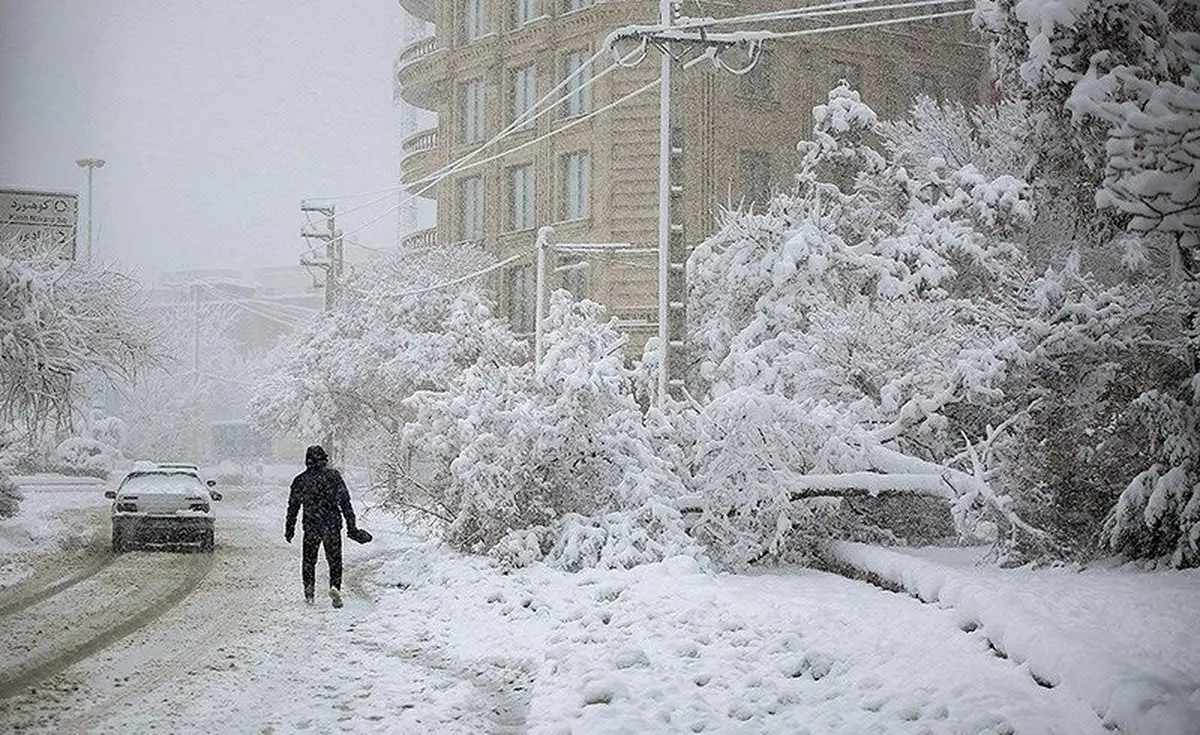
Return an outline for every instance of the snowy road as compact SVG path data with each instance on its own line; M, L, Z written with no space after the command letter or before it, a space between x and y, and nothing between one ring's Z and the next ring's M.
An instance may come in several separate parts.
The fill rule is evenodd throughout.
M1063 687L1040 686L1027 667L995 655L982 631L963 630L961 615L831 574L800 570L754 575L706 575L684 558L629 571L587 571L572 575L539 568L504 574L486 560L461 557L409 538L388 518L359 507L376 540L368 546L347 545L347 607L333 611L325 598L311 608L300 603L298 546L282 540L283 489L276 489L224 488L214 555L137 552L115 557L108 551L106 505L76 491L61 496L71 509L55 553L19 557L27 577L0 589L0 623L16 632L0 650L0 731L115 733L163 732L598 733L1032 733L1106 733L1101 717ZM117 641L110 622L122 617L129 627Z

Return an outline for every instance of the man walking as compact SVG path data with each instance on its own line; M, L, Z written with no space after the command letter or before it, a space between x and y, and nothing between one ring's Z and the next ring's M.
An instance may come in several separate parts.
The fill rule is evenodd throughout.
M315 585L315 568L319 549L323 546L329 570L329 594L334 608L343 607L340 590L342 578L342 517L345 517L347 528L352 535L357 533L355 515L352 509L348 490L339 472L328 466L328 456L322 446L314 445L307 448L305 460L306 469L292 480L290 490L285 527L285 538L290 544L294 536L297 514L303 507L302 574L305 601L312 605Z

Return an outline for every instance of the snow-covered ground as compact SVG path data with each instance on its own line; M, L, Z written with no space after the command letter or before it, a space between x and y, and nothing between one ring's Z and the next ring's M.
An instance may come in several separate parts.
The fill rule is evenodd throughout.
M376 535L370 545L347 544L347 606L335 611L323 597L314 608L300 602L299 547L282 540L283 487L225 488L213 570L183 602L123 639L0 702L0 730L110 732L707 733L1200 733L1200 572L1148 572L1131 569L1010 571L973 567L966 552L898 551L848 544L836 548L841 559L913 591L905 595L816 570L784 569L749 575L712 575L685 558L631 570L566 574L540 567L505 574L487 560L460 556L409 535L399 524L356 497L364 525ZM29 570L56 554L102 553L106 505L98 488L30 487L21 516L0 523L0 603ZM145 573L170 568L171 554L135 552L117 561ZM13 662L0 660L0 685Z

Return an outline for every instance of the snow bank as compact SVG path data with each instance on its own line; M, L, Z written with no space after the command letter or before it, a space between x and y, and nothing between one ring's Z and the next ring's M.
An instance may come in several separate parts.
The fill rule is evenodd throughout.
M1043 686L1059 688L1085 702L1110 727L1146 735L1194 733L1200 721L1200 637L1194 631L1195 610L1200 609L1200 571L1141 572L1128 569L1080 571L1073 569L1036 570L964 569L916 556L920 551L886 549L857 543L837 542L830 552L840 562L899 586L920 599L955 611L963 630L980 629L998 652L1024 668Z
M24 497L17 515L0 521L0 589L16 584L29 574L28 555L63 548L72 544L88 543L100 533L107 533L109 527L88 526L89 517L64 518L64 512L76 509L103 508L109 503L103 496L103 484L94 478L48 475L13 477Z

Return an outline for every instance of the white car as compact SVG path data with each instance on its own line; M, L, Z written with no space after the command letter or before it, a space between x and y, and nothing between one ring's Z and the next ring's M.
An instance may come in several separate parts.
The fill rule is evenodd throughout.
M105 495L112 500L112 548L115 553L121 553L140 545L195 544L202 552L211 552L214 547L214 516L210 503L221 499L221 495L203 482L195 472L185 469L160 468L130 471L116 490L108 490Z

